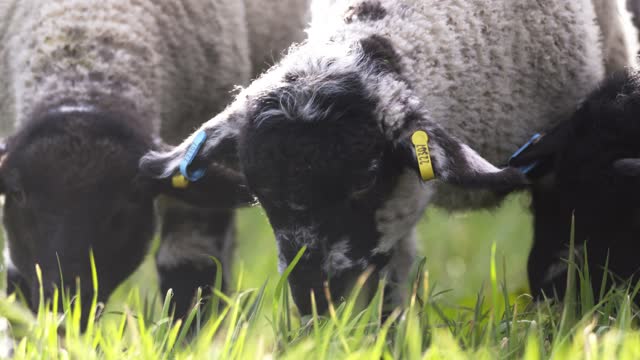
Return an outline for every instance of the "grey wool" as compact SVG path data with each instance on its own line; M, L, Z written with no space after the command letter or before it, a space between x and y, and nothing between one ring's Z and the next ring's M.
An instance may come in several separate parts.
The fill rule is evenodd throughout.
M136 111L144 114L154 133L163 135L163 140L170 142L180 139L202 121L226 105L235 86L245 84L278 57L291 43L303 40L308 3L304 1L204 1L190 0L168 1L24 0L10 0L0 3L0 108L4 127L12 128L27 120L36 106L43 107L71 98L79 102L90 102L95 96L102 96L129 99ZM276 7L278 14L271 14Z

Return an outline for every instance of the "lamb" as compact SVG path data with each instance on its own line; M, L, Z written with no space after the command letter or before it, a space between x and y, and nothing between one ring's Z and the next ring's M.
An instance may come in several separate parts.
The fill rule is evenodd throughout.
M342 297L364 269L374 268L372 279L387 277L392 302L402 301L403 290L414 255L415 225L429 203L452 209L489 207L499 202L502 194L527 185L529 180L516 168L499 169L491 164L503 163L532 134L560 121L611 71L633 62L634 49L625 33L627 17L611 19L599 15L616 13L619 3L606 0L504 0L440 1L408 0L337 0L312 20L307 41L293 48L279 63L237 95L233 103L172 150L149 152L140 164L144 173L162 180L182 171L188 173L223 157L238 155L237 168L245 175L245 183L264 208L275 233L282 270L303 247L306 251L288 279L293 297L302 314L311 312L310 292L315 293L320 311L328 306L323 289L326 282L335 300ZM195 138L207 140L200 149L193 146ZM435 175L439 181L424 183ZM204 178L217 176L208 170ZM194 159L184 156L198 151Z
M582 103L570 119L561 123L511 161L513 166L524 166L535 162L535 167L529 174L534 183L533 196L533 210L536 220L534 247L529 264L530 281L537 297L557 295L563 297L566 286L566 266L563 259L567 259L569 246L572 218L575 218L575 242L578 249L577 256L589 270L592 287L598 295L601 285L605 283L609 287L616 284L618 279L628 280L636 276L640 269L635 252L640 226L638 222L638 203L640 196L637 190L638 178L640 174L640 147L637 140L640 133L640 123L637 118L640 108L640 75L637 70L627 70L608 78ZM603 283L606 268L615 276Z
M136 269L147 253L154 230L154 199L163 193L177 199L160 201L162 243L156 259L163 292L173 288L177 316L185 315L197 288L214 283L216 268L209 256L216 256L228 267L234 238L232 205L241 199L252 200L241 191L235 191L238 176L232 170L205 183L220 190L205 200L213 209L198 210L180 202L201 200L193 195L198 186L180 190L181 182L145 178L138 171L139 158L146 152L176 142L226 105L235 86L248 83L253 73L292 42L303 40L307 1L271 1L279 16L254 10L265 1L243 2L232 0L110 1L86 0L13 0L0 3L0 111L3 115L3 129L17 129L7 138L0 167L0 190L5 194L4 223L9 246L10 282L21 286L35 310L38 303L38 284L34 266L37 262L42 269L45 296L50 296L54 288L81 280L82 305L88 305L93 294L88 253L93 250L99 276L99 301L106 301L111 292Z

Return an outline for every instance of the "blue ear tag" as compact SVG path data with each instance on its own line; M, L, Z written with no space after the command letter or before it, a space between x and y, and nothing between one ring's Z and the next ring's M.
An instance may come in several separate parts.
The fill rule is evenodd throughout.
M539 140L543 135L539 134L541 133L535 133L529 140L529 141L516 151L511 157L509 161L509 163L523 152L533 144ZM533 162L533 163L519 168L520 170L523 174L527 174L531 171L538 165L538 161Z
M181 162L179 168L181 173L185 178L191 182L197 181L203 177L205 173L206 168L202 168L193 170L189 174L189 167L195 159L205 142L207 138L207 135L205 131L201 131L196 134L193 142L187 151L186 155Z

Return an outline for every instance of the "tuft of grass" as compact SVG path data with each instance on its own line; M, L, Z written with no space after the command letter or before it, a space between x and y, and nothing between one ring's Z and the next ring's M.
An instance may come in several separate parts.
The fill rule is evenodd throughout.
M14 359L52 358L57 359L166 359L221 358L225 359L266 358L298 359L306 357L316 359L442 359L489 359L502 358L511 359L572 358L605 359L614 356L637 358L640 354L640 331L634 329L636 311L630 300L638 286L611 290L592 308L578 305L575 301L532 303L528 297L512 299L506 291L505 278L491 277L493 301L488 306L480 292L474 307L446 308L441 299L443 293L432 287L424 258L416 265L406 304L393 310L387 317L383 316L384 280L380 282L371 302L358 311L358 296L371 272L364 272L347 301L339 304L330 302L328 315L321 315L314 309L312 316L301 318L293 308L286 282L295 260L278 280L275 293L267 294L267 285L225 296L220 289L220 282L216 282L213 299L208 302L197 301L186 320L174 319L169 306L172 294L168 291L157 312L150 311L147 302L135 290L131 291L127 308L121 314L107 313L96 322L90 320L84 334L80 330L80 297L63 295L62 308L57 308L57 290L52 301L41 301L37 317L22 321L20 326L29 328L20 334L14 331L13 354ZM14 299L0 299L1 315L10 315ZM571 289L567 289L567 294L585 293L586 289L579 289L569 273ZM569 264L575 264L573 270L582 279L588 280L588 273L580 270L570 257ZM99 314L100 306L94 297L90 314ZM489 263L494 275L496 265L493 257ZM313 305L320 294L311 294ZM97 290L97 279L94 275L94 289ZM264 303L272 303L271 310ZM592 298L582 304L591 304Z
M522 290L523 245L509 242L517 228L521 237L528 236L527 217L518 212L519 200L511 200L495 217L484 213L459 217L436 211L428 213L433 230L426 254L433 254L415 263L406 295L407 302L389 312L385 307L384 280L380 281L369 303L362 305L358 300L371 271L364 272L346 302L333 302L329 293L311 293L312 314L300 317L291 300L287 279L297 259L280 276L268 271L247 271L249 262L237 264L235 292L225 294L221 290L221 263L213 259L219 269L211 299L196 301L187 318L175 319L170 307L172 292L158 296L149 288L126 285L119 289L108 306L99 303L94 295L90 308L91 314L102 314L98 321L90 320L84 333L80 331L80 296L62 290L54 291L54 300L40 302L38 314L34 316L19 303L16 296L0 296L0 317L7 319L10 326L4 329L0 320L0 358L6 353L2 347L11 347L13 359L258 359L262 358L301 359L516 359L577 358L583 359L640 358L640 332L637 327L637 311L632 301L640 289L640 284L629 283L627 287L594 292L589 286L590 276L588 269L581 269L573 255L566 261L569 267L567 297L563 303L551 300L536 303ZM259 209L252 209L241 217L241 239L269 235L268 225L259 222ZM251 266L275 267L273 244L267 241L266 248L242 245L240 251L251 251L245 259L256 260ZM320 296L330 299L328 314L319 314L315 305ZM152 263L146 263L138 278L153 279ZM98 290L99 280L92 260L94 292ZM450 242L437 242L438 237L447 237ZM569 253L574 254L574 239ZM487 292L481 282L487 282Z

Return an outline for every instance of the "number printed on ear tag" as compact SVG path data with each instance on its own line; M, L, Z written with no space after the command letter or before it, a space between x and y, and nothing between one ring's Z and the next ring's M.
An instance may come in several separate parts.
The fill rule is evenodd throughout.
M414 146L421 177L425 181L435 179L435 175L428 145L428 141L429 139L427 133L424 131L420 130L415 132L412 136L412 142Z
M201 131L196 134L193 142L189 148L184 158L180 164L180 172L185 178L191 182L197 181L203 177L205 173L205 168L196 169L189 173L189 167L195 159L205 142L207 138L207 135L205 131Z

